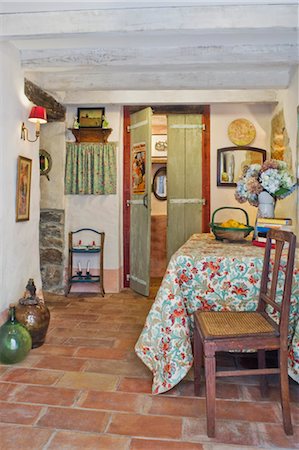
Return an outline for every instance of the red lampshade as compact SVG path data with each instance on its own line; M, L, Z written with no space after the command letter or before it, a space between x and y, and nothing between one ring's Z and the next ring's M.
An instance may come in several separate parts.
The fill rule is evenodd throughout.
M46 109L40 106L35 106L33 107L32 107L28 120L34 123L36 123L38 122L42 124L47 123L47 120Z

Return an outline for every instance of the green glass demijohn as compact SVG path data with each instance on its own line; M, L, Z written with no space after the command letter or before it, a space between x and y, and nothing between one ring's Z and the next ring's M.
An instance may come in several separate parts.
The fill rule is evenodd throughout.
M4 364L13 364L22 361L26 357L30 350L32 345L32 340L30 334L26 328L16 320L15 315L15 307L11 306L9 309L9 317L7 321L0 327L0 362Z

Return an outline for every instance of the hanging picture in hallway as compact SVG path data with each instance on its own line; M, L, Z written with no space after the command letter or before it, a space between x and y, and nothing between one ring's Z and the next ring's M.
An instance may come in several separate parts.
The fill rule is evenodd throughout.
M17 182L16 205L16 221L25 221L29 220L30 208L30 198L31 178L32 160L22 156L18 157Z
M132 153L132 194L145 194L145 187L146 183L145 176L146 152L146 143L138 143L133 146Z

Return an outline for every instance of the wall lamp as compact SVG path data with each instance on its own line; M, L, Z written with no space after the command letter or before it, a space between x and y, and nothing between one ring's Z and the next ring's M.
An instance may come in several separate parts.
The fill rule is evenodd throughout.
M46 110L44 107L38 106L33 106L29 115L28 120L36 124L36 132L35 130L36 137L33 141L28 138L28 130L25 126L24 122L22 123L21 132L21 139L26 140L30 142L36 142L40 135L40 124L44 124L47 123L47 119Z

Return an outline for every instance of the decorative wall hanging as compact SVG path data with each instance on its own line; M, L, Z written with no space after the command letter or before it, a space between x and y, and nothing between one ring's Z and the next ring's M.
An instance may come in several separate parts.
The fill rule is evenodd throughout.
M105 108L100 107L98 108L78 108L78 116L79 126L83 127L102 128L103 118L105 114Z
M16 207L16 221L25 221L29 220L30 210L30 200L31 180L32 160L22 156L18 157L17 182Z
M254 147L244 146L239 146L237 147L228 147L217 149L217 186L233 187L236 186L239 179L251 164L262 164L266 159L266 150Z
M132 151L132 194L144 194L145 192L146 181L145 176L146 154L146 144L144 143L134 144Z
M152 135L152 157L161 157L163 158L167 157L167 135Z
M153 179L152 189L155 196L158 200L167 200L167 171L166 166L164 167L160 167L155 173Z
M49 181L49 177L48 174L50 171L52 167L52 160L51 156L46 150L42 149L41 148L39 152L40 164L40 175L42 176L44 175Z
M230 140L236 145L241 146L248 145L254 140L256 135L256 131L254 126L249 120L245 119L237 119L230 123L228 130L228 135Z

